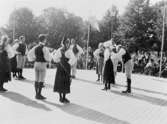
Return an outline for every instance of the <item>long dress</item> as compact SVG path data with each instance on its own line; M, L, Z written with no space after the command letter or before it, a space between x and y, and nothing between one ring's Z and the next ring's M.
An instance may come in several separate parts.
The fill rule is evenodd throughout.
M114 72L113 63L111 59L110 58L105 62L104 71L103 77L104 83L109 83L109 84L113 83L114 85L115 81Z
M96 74L102 75L103 68L104 62L104 50L98 49L94 52L94 56L95 56L97 60L96 65Z
M68 62L69 60L70 59L65 56L65 52L61 50L61 56L60 61L57 66L57 70L54 84L54 92L63 93L70 93L71 77L70 75L71 71L71 67L69 63Z
M13 73L17 72L17 63L16 54L14 57L10 59L11 66L11 70Z
M3 50L1 51L0 52L0 83L2 83L7 82L11 80L11 71L10 62L8 56L7 51Z
M115 84L114 68L113 61L112 63L111 57L111 53L109 49L106 49L104 53L104 65L103 76L103 80L105 84L108 83L106 84L111 84L111 83Z

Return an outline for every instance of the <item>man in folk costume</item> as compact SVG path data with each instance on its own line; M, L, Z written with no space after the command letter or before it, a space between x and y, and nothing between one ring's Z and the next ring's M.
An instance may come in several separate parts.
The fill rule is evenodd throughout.
M16 43L13 47L17 53L17 57L16 55L17 61L17 65L18 75L18 79L26 79L24 78L22 72L23 74L23 70L25 63L26 59L26 55L28 51L27 46L25 42L25 36L20 36L19 39L19 43Z
M8 90L4 88L4 83L5 83L11 80L11 74L10 61L9 59L13 57L14 57L14 52L9 44L8 39L8 37L7 36L3 36L1 37L0 46L0 92L4 92Z
M115 83L114 70L113 63L111 59L111 52L113 47L112 45L112 41L110 41L105 43L104 44L105 48L106 47L104 54L104 64L103 77L103 81L105 85L104 89L102 90L109 90L112 82L113 84Z
M98 49L96 49L94 53L94 57L96 58L96 72L98 76L97 82L98 81L102 81L103 66L104 64L104 48L103 43L99 43Z
M77 61L81 55L82 53L83 55L83 49L78 45L76 43L75 39L71 39L71 44L70 48L71 48L75 56L76 60L74 64L73 66L72 64L71 71L72 78L76 78L77 68Z
M48 49L45 45L47 41L46 38L47 37L43 34L40 34L39 37L39 41L38 45L34 46L28 53L28 60L31 61L35 61L34 67L35 69L35 86L34 84L35 88L36 94L35 98L37 99L41 99L42 100L47 98L42 95L41 96L42 87L43 89L44 85L46 74L47 63L51 61L51 57L50 53Z
M126 91L122 91L122 93L131 93L131 76L133 68L133 64L132 61L131 56L127 48L124 47L123 48L120 44L117 49L118 49L118 51L117 55L122 58L122 60L124 64L125 70L127 81L127 87Z
M12 45L12 50L13 48L14 53L14 57L13 57L10 59L11 63L11 70L13 74L13 78L18 78L18 73L17 64L17 60L16 55L17 57L17 52L13 47L15 44L19 43L19 40L17 39L15 39Z

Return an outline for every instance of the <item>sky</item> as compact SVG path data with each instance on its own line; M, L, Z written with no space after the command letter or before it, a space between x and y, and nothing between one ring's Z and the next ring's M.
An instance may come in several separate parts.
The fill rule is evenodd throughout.
M113 5L115 5L118 7L119 11L120 15L121 14L124 12L129 0L0 0L0 26L2 26L8 23L9 16L12 11L16 8L17 9L21 7L26 7L30 8L33 12L33 14L37 16L41 14L43 9L50 7L63 8L73 13L78 16L82 17L85 20L89 18L91 16L98 18L96 19L101 19L108 8L109 8ZM152 2L153 4L158 1L161 1L159 0L151 0L151 4Z

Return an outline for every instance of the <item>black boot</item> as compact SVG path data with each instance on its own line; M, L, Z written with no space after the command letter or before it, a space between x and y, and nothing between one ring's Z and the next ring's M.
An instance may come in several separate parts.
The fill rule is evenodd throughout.
M101 90L107 90L107 83L105 83L105 85L103 89Z
M63 95L63 103L70 103L70 101L66 98L66 94L64 92Z
M4 83L5 82L1 82L0 85L0 92L6 92L8 90L3 87Z
M126 91L122 91L122 93L131 93L131 79L127 79L127 90Z
M111 86L111 84L109 82L107 85L107 89L110 90Z
M43 86L43 82L39 82L38 86L37 99L43 100L47 98L45 97L41 94Z
M17 69L18 71L18 75L17 79L20 80L21 80L21 69Z
M97 81L100 81L100 75L98 73L98 77Z
M64 101L62 95L62 93L59 93L59 100L62 104Z
M22 72L23 74L23 69L20 69L20 78L23 80L25 80L25 76L24 78Z
M38 93L39 89L38 91L39 87L38 89L39 85L38 87L38 82L35 82L34 86L36 94L35 98L38 98Z

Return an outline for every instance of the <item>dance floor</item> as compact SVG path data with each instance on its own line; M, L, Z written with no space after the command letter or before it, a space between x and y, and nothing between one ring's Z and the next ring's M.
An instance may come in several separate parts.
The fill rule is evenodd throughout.
M34 69L25 69L24 71L25 81L13 80L4 86L10 91L4 93L0 93L0 124L167 124L167 79L160 78L140 75L138 74L133 74L132 79L132 94L122 94L121 91L125 89L126 82L125 75L126 74L118 73L116 79L116 85L111 87L111 91L106 91L100 90L104 87L101 82L96 82L97 77L95 71L78 70L77 78L72 81L71 88L71 94L67 95L71 102L72 103L66 105L59 103L59 98L58 94L53 92L53 88L56 69L49 69L47 72L46 83L46 87L43 91L43 95L47 97L47 100L43 101L36 100L34 97L34 93L35 93L33 85L34 81Z

